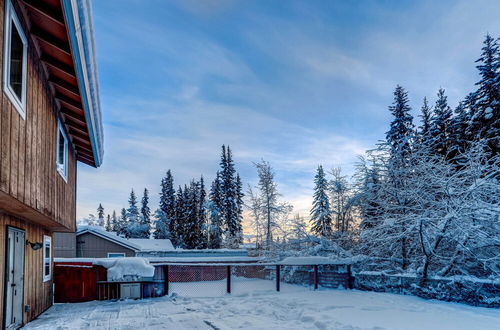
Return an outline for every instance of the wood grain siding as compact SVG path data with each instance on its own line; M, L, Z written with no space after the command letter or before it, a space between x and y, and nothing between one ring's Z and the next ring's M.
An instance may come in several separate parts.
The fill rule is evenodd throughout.
M47 80L43 65L38 56L32 38L28 38L27 81L26 119L22 118L16 110L2 89L0 96L0 190L34 210L47 217L56 221L69 231L75 231L76 203L76 158L72 143L69 143L68 172L67 182L57 173L56 165L57 108ZM0 49L4 49L4 0L0 0ZM2 205L0 209L9 213L9 209ZM0 53L0 62L3 63L4 54ZM0 75L3 75L3 65L0 65ZM25 215L25 219L36 221ZM25 23L24 30L29 35ZM18 13L19 18L23 16Z
M27 245L25 248L25 265L24 270L25 274L24 283L24 305L30 305L30 311L24 313L24 323L28 322L32 320L52 305L52 281L43 282L43 249L34 251ZM25 231L26 239L32 242L43 242L43 235L52 236L51 232L42 227L20 219L16 218L4 213L0 212L0 247L0 260L5 261L5 253L7 226L15 227ZM5 262L0 262L0 292L0 320L0 324L3 324L4 282Z
M131 249L129 249L123 246L97 236L91 233L80 234L76 239L77 241L77 257L90 258L103 258L107 257L107 253L125 253L125 256L130 257L135 256L135 252Z

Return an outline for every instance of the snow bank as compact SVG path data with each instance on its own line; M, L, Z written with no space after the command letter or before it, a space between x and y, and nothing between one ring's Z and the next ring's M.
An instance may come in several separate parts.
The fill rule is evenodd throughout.
M118 258L112 259L112 258L97 260L93 261L95 265L100 265L107 268L107 281L124 281L137 280L145 278L153 278L155 269L147 260L143 258L138 258L132 257L130 258Z

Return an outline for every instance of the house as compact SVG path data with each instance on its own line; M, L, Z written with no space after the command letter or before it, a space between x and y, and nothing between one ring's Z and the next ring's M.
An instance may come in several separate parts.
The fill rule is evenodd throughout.
M76 228L76 174L78 161L94 167L100 166L103 155L103 137L94 49L92 22L88 0L0 0L0 67L2 79L0 98L0 247L0 324L2 328L16 328L36 317L52 305L53 257L53 232L73 232Z
M155 256L156 254L175 250L170 240L166 239L140 239L124 238L117 235L113 232L107 232L102 227L94 226L79 226L75 236L76 254L76 258L107 258L112 257ZM59 235L57 240L59 241Z

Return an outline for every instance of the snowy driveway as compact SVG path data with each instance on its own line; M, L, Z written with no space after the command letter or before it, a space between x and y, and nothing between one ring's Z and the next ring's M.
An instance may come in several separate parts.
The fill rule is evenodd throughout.
M141 300L94 302L74 304L59 304L54 306L24 329L133 329L137 330L156 329L274 329L436 329L443 330L447 329L488 330L500 329L500 310L474 307L459 304L425 300L415 297L381 293L341 290L327 290L275 293L271 292L207 298L167 297Z

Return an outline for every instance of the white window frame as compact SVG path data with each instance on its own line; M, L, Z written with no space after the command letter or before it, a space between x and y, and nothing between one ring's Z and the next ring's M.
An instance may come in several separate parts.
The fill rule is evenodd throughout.
M67 184L68 168L68 163L69 145L68 138L65 131L63 126L60 121L59 119L58 122L56 138L57 140L56 143L56 168L58 172ZM60 141L59 134L61 134L64 138L64 151L63 164L58 163L59 159Z
M42 265L43 269L42 270L43 278L43 282L51 281L52 277L52 237L44 235L43 238L43 261ZM45 274L45 269L46 263L48 260L49 268L49 274ZM49 246L49 256L46 255L46 244L50 245Z
M117 258L126 257L125 253L119 252L108 252L107 254L107 258ZM113 254L117 256L111 256L109 255L114 255ZM118 256L119 255L121 256Z
M3 87L4 91L22 118L25 119L26 115L27 66L27 54L28 42L26 36L12 4L11 0L6 0L5 28L4 45ZM21 99L20 100L10 85L10 71L11 37L11 22L13 22L16 27L21 39L23 43L23 53L22 74L23 78L22 83Z

